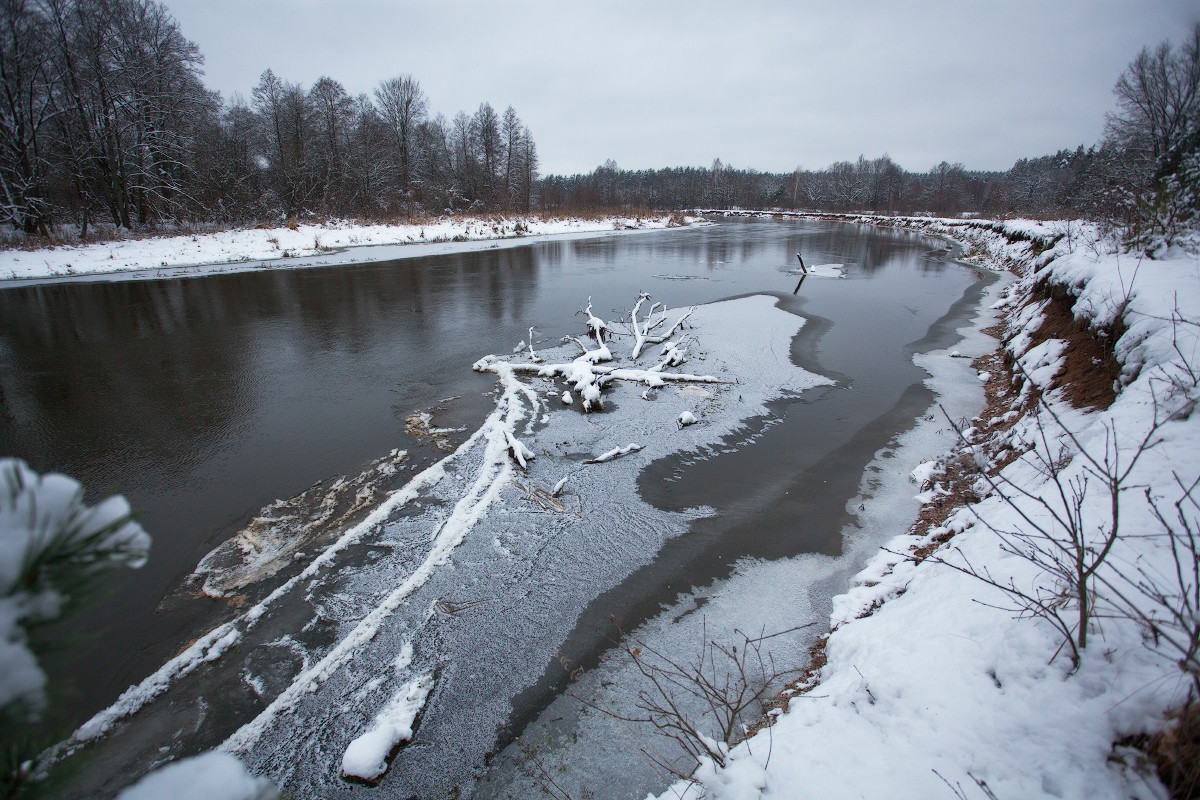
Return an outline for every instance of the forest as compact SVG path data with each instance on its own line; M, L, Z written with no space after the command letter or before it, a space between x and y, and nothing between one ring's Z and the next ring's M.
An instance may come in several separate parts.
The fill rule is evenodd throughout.
M1200 174L1200 124L1197 120L1200 26L1177 51L1166 44L1144 51L1115 85L1116 106L1101 142L1018 160L1008 171L978 171L944 161L922 172L910 172L886 155L777 174L713 161L710 166L623 171L612 159L588 174L541 176L534 136L510 105L500 114L488 103L450 117L436 112L417 78L407 74L382 80L370 95L351 96L337 79L323 76L308 88L266 70L247 99L208 91L202 80L203 56L163 6L153 0L0 0L0 224L17 235L46 236L65 224L86 240L90 228L149 230L175 225L238 226L313 218L402 219L464 212L582 214L609 211L748 208L951 215L1078 217L1157 229L1194 217Z
M226 101L202 84L203 56L162 5L151 0L1 0L0 5L0 220L25 234L47 234L56 224L75 223L85 239L89 225L98 222L125 229L155 228L166 223L243 224L311 215L386 218L429 212L530 210L534 202L538 152L531 133L511 106L499 113L485 101L473 113L431 114L429 97L411 74L381 80L371 95L350 96L339 81L324 76L307 88L265 70L247 101L237 95Z

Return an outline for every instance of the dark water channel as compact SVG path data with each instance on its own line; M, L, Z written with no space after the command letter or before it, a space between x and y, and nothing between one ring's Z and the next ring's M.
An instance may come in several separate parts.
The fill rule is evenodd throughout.
M419 464L440 456L429 444L405 433L404 417L443 402L437 424L475 428L491 407L492 378L472 373L470 364L485 353L509 351L533 326L548 341L582 326L576 312L591 296L595 313L613 320L645 290L674 307L755 293L771 293L809 322L792 346L797 363L839 382L777 407L780 419L751 447L689 464L655 465L643 476L642 495L660 508L714 507L719 515L696 523L696 534L670 543L657 560L592 604L632 620L653 613L664 595L715 578L738 556L779 557L802 552L836 552L845 507L873 453L929 404L911 353L944 345L977 296L978 276L913 234L809 221L729 220L708 228L562 241L456 255L309 270L276 270L186 279L0 287L0 454L24 458L36 471L62 471L82 481L92 501L116 492L127 495L155 542L148 566L113 578L107 598L52 635L79 637L49 664L52 682L66 689L59 701L62 726L74 726L140 680L229 611L224 602L170 598L201 558L273 499L293 497L322 479L357 472L394 448L408 449ZM561 687L549 676L515 700L514 726L537 712ZM796 252L809 264L845 263L843 280L810 279L793 295ZM598 622L585 617L577 623L573 652L599 652ZM788 519L814 520L800 536Z

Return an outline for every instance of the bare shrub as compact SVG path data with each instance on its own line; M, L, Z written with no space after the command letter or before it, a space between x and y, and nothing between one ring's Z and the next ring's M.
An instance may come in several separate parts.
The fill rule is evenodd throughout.
M576 697L583 704L617 720L652 725L658 734L674 742L688 757L682 767L675 758L647 748L641 750L650 762L679 779L689 779L696 766L706 757L722 768L728 763L728 746L743 738L745 721L763 716L776 689L787 678L801 672L797 669L780 669L763 646L766 640L812 626L803 625L773 634L749 635L736 630L736 643L719 642L710 638L705 624L699 652L687 660L673 657L640 639L629 637L614 618L610 618L616 634L612 643L630 659L645 680L634 701L634 711L624 712Z

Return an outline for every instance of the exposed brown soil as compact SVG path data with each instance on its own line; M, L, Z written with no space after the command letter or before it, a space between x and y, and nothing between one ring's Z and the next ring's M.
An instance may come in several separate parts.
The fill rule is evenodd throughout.
M974 430L970 436L970 443L985 443L1014 426L1019 415L1005 415L1013 409L1018 394L1011 379L1011 368L1006 364L1007 358L1002 347L978 358L972 363L976 370L990 374L984 384L985 408L973 422ZM925 538L931 530L943 526L950 516L964 505L976 503L981 499L973 488L980 474L971 454L960 449L945 464L944 472L933 478L947 493L922 506L917 519L909 530L912 535ZM953 531L944 531L911 551L911 557L919 562L927 558L955 535ZM1020 451L1010 451L990 467L989 471L993 476L1021 455ZM999 325L984 331L994 336L1001 333ZM923 491L931 487L921 486Z
M1140 750L1153 765L1160 779L1168 789L1173 800L1193 800L1200 797L1200 704L1193 700L1175 715L1161 731L1152 736L1142 735L1127 738L1114 743L1117 747L1132 747Z
M763 729L773 724L774 717L771 712L778 710L784 713L789 709L791 700L809 692L819 684L820 671L827 663L826 648L829 636L825 635L816 641L809 649L808 665L776 695L763 704L762 714L756 722L748 725L739 741L752 737Z
M1032 344L1036 345L1051 339L1066 341L1063 357L1064 363L1047 388L1061 388L1064 398L1075 407L1100 410L1108 408L1116 398L1122 368L1113 351L1116 342L1124 332L1124 324L1120 320L1109 329L1092 328L1074 315L1075 298L1065 285L1040 282L1031 289L1032 302L1048 301L1043 314L1043 322L1034 334Z

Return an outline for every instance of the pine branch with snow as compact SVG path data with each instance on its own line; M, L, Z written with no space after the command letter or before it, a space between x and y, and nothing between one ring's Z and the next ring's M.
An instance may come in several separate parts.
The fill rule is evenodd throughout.
M145 562L150 543L149 535L132 519L131 509L123 497L111 497L92 507L84 503L81 484L62 474L39 475L18 459L4 459L0 461L0 707L6 717L27 719L38 714L44 703L45 677L28 642L27 630L57 618L80 603L92 588L96 577L106 569L118 566L139 567Z

